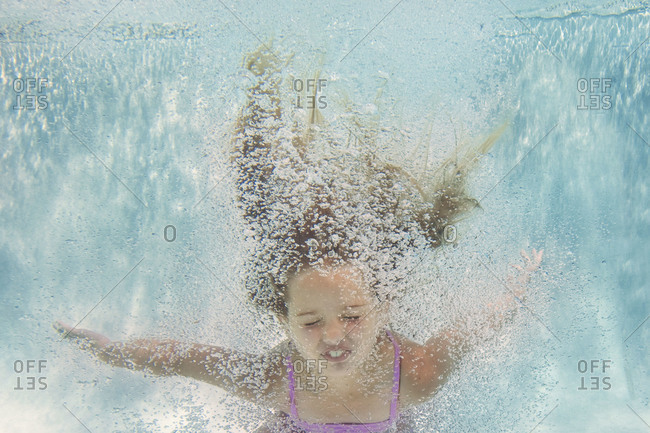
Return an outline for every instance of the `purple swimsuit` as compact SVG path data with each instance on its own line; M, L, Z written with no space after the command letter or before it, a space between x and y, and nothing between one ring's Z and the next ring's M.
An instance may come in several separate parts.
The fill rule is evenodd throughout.
M298 415L295 403L295 385L292 365L290 356L286 357L288 371L289 385L289 389L291 404L291 412L290 417L293 421L295 425L307 432L312 433L375 433L384 432L394 425L397 420L397 411L399 390L400 368L400 351L398 346L388 328L386 332L394 347L394 373L392 393L392 399L389 419L383 421L363 424L355 423L311 423L301 420Z

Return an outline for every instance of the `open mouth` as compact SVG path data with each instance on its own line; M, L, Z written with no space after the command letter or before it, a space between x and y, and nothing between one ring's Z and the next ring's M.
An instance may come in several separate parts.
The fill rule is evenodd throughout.
M330 350L323 353L323 357L329 361L334 362L341 362L348 358L351 352L350 350L345 350L339 349L341 350Z

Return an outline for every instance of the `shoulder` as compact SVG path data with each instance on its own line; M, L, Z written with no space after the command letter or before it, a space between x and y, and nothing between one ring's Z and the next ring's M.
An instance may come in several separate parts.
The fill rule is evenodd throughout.
M429 349L425 346L393 332L393 334L400 349L400 407L405 408L420 404L432 398L435 392L439 387L437 363L434 356Z
M289 408L288 377L286 358L292 353L292 349L289 344L289 340L285 340L263 355L262 356L265 367L265 377L267 385L265 389L261 400L258 402L270 408L277 409L287 412Z

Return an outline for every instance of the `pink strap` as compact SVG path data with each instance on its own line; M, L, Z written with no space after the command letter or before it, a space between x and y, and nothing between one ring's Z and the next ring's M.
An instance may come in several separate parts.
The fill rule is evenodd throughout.
M400 351L399 346L396 342L391 332L387 329L386 331L394 347L394 375L392 393L393 395L391 405L390 419L395 420L397 415L398 397L399 393L400 375Z
M294 389L295 385L293 372L293 368L290 355L286 355L286 360L288 367L289 389L290 398L291 406L291 414L293 418L298 418L297 411L295 404L295 394Z

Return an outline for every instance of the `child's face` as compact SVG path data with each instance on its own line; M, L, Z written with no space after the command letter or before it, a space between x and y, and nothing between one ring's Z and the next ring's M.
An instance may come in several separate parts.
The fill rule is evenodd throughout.
M386 323L386 304L380 304L368 286L363 281L359 273L349 266L336 268L327 268L327 274L321 275L317 270L309 269L300 273L289 281L288 286L289 291L287 299L288 313L286 323L291 338L297 349L305 360L327 360L327 374L345 373L351 367L358 367L369 357L377 340L377 336Z

